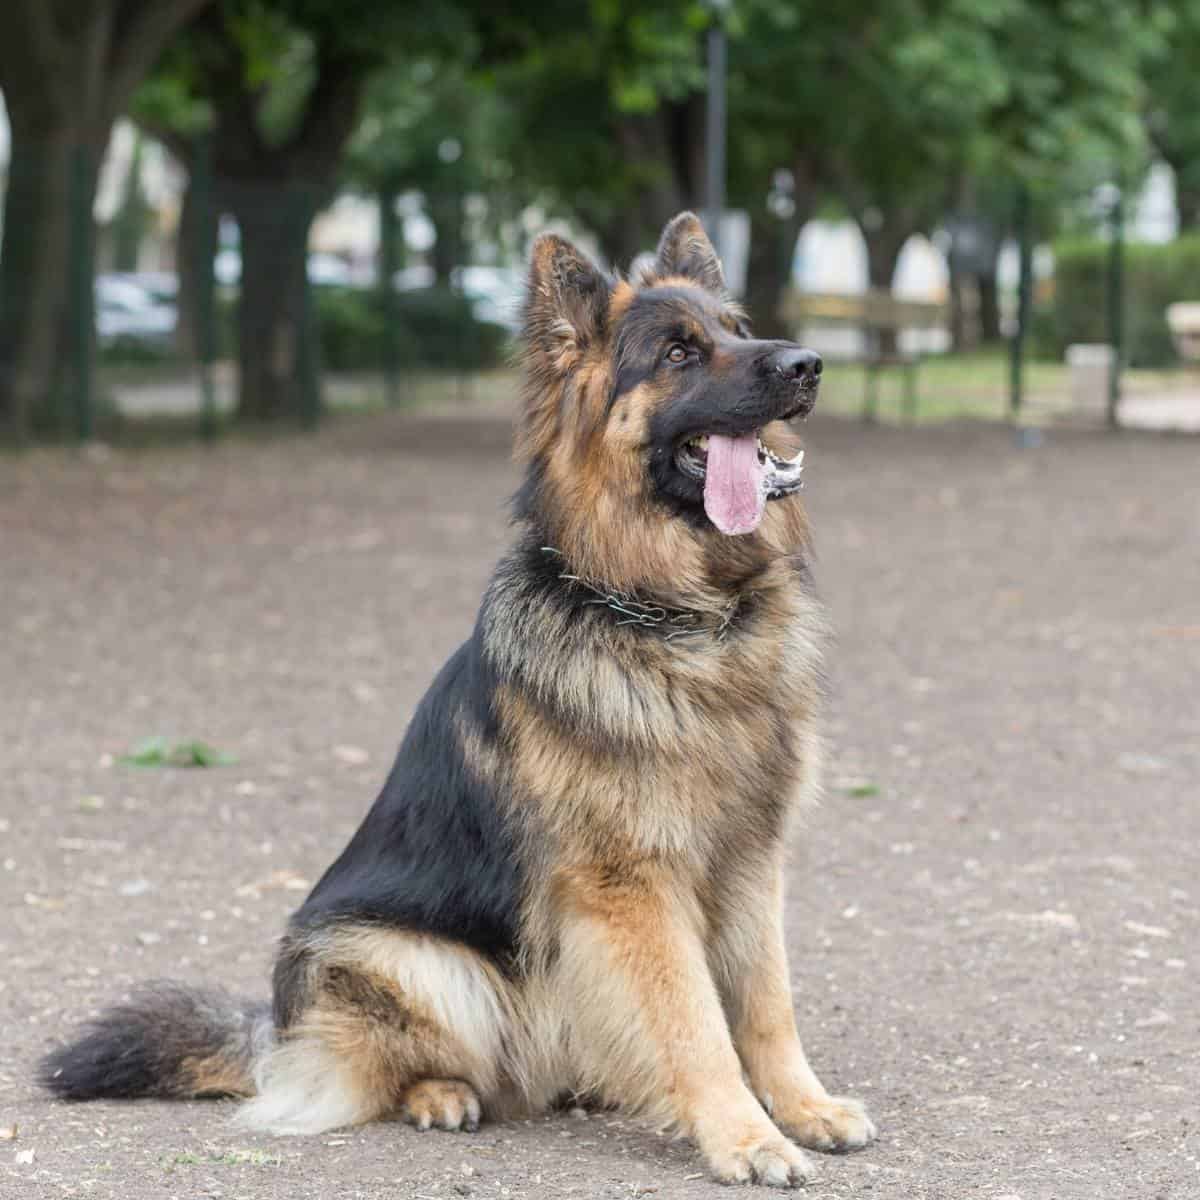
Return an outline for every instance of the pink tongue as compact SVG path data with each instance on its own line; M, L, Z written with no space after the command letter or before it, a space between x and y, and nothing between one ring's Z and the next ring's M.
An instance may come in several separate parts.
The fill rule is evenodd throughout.
M722 533L730 535L751 533L759 526L765 506L765 492L761 485L766 468L759 460L756 434L752 433L736 438L713 434L709 435L704 492L705 511L712 522Z

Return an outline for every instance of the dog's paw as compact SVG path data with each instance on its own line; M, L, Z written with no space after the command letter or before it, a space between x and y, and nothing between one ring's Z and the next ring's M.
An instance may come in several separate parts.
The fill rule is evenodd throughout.
M728 1149L710 1153L709 1160L713 1175L720 1182L730 1184L754 1183L766 1186L782 1188L803 1186L818 1174L816 1168L811 1160L778 1132L772 1130L763 1135L751 1135Z
M824 1151L846 1151L864 1147L876 1137L876 1129L861 1102L853 1098L829 1097L823 1100L809 1100L774 1107L773 1118L780 1128L797 1143L807 1148Z
M400 1112L402 1119L422 1131L435 1127L447 1130L461 1130L473 1132L478 1129L481 1117L481 1106L478 1096L472 1087L464 1082L456 1080L426 1079L410 1086L402 1097Z

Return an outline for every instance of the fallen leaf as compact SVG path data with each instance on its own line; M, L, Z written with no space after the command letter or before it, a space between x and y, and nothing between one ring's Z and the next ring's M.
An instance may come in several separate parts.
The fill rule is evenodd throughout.
M1028 914L1011 913L1006 914L1011 919L1053 926L1071 931L1077 931L1079 927L1079 921L1072 913L1053 910L1045 910L1036 913Z
M118 759L122 764L143 767L208 767L232 765L236 762L235 758L216 749L202 741L192 740L170 743L165 737L157 736L145 740L135 746L131 753Z
M309 889L312 883L296 872L288 869L280 869L273 872L266 879L244 884L235 889L235 894L242 897L257 898L262 891L279 889L299 891Z
M1163 927L1146 924L1130 920L1123 922L1124 928L1138 935L1165 939L1172 936L1170 931Z
M1171 764L1166 760L1149 754L1128 752L1120 754L1117 761L1118 768L1128 773L1140 775L1157 774L1169 770Z
M1149 1028L1168 1024L1172 1023L1173 1019L1167 1012L1159 1009L1154 1009L1151 1013L1144 1017L1137 1019L1134 1023L1136 1028Z

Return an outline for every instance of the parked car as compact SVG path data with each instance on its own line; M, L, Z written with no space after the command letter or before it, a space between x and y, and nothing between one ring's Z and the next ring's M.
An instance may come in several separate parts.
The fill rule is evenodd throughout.
M523 294L524 280L522 272L512 268L485 266L456 267L452 275L452 282L471 303L474 316L477 320L501 326L514 333L519 331L521 302Z
M317 251L309 254L307 264L309 282L316 286L354 287L365 286L360 276L349 263L338 255ZM234 248L227 247L218 251L214 261L214 273L217 281L221 286L232 287L240 283L242 268L240 251Z
M102 347L124 342L154 349L168 349L178 320L178 311L175 302L152 292L146 284L129 275L110 274L98 276L95 281L95 319L97 336Z

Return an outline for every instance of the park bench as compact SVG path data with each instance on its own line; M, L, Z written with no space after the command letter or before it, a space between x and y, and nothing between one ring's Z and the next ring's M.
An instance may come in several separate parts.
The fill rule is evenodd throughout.
M948 320L948 306L942 302L902 299L878 288L857 294L804 292L789 288L785 293L780 309L781 316L797 338L812 341L812 334L804 332L815 326L857 327L863 334L862 351L845 359L865 366L864 420L875 420L878 412L878 379L880 371L888 367L901 368L904 376L903 408L907 420L915 421L917 405L917 368L921 357L920 353L899 348L900 331L944 329Z
M1200 363L1200 302L1188 301L1172 303L1166 309L1167 322L1179 357L1187 363Z

